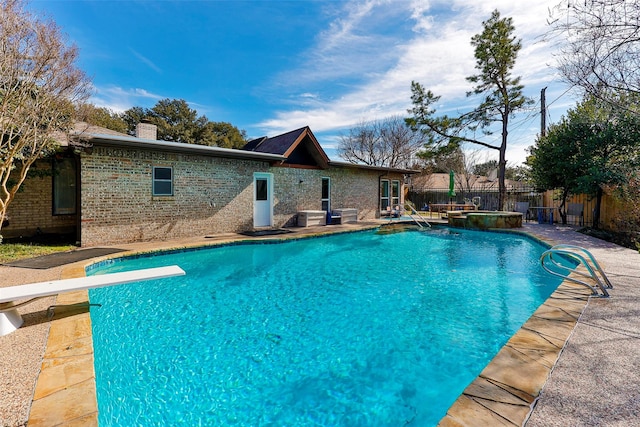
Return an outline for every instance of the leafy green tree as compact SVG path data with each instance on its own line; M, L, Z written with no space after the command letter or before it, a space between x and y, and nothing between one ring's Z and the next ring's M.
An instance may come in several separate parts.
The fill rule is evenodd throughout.
M498 162L495 160L489 160L489 161L482 163L474 165L472 169L472 173L483 176L490 176L491 172L498 169Z
M507 166L505 173L506 179L517 181L528 181L528 175L527 168L521 165L511 167Z
M136 130L136 126L144 120L149 120L150 114L147 109L139 106L134 106L121 114L121 117L126 124L127 128L127 133L132 136L135 136Z
M201 131L201 133L199 141L211 141L211 143L207 144L224 148L241 148L246 144L247 140L246 132L237 128L230 123L226 122L209 122Z
M76 119L83 121L92 125L99 126L115 131L123 133L127 133L128 128L127 124L123 119L121 115L105 107L98 107L89 103L81 104L76 107Z
M150 109L139 107L133 107L122 114L122 118L127 125L128 133L135 136L136 125L144 119L157 126L158 139L168 141L231 148L241 148L246 142L246 133L227 122L210 122L206 116L198 116L197 111L191 108L185 100L172 99L164 99L157 102L155 106Z
M148 111L149 117L152 123L158 127L158 138L167 141L195 144L197 140L201 129L208 121L205 116L198 117L196 110L190 108L185 100L176 100L164 99L159 101L152 109Z
M431 173L449 173L449 171L453 170L457 173L464 173L466 169L466 159L467 157L460 147L458 147L454 150L445 152L433 153L434 152L428 154L423 151L417 153L417 155L424 163L423 169Z
M512 35L515 30L511 18L502 18L496 9L488 20L483 22L483 32L472 37L471 44L475 49L476 69L480 72L466 79L476 85L466 96L481 95L483 100L478 107L457 117L450 117L446 115L435 117L435 104L441 99L416 81L412 82L412 98L413 108L408 111L413 115L406 121L415 129L422 129L429 139L424 149L428 155L446 152L452 152L463 143L470 143L497 150L499 154L498 168L499 186L499 210L503 209L506 196L505 176L507 139L509 119L514 113L527 107L533 102L524 96L520 78L510 75L522 44ZM492 128L497 125L501 128L501 143L497 145L475 138L478 131L485 136L492 135Z
M36 160L55 151L58 145L52 136L55 132L67 132L73 124L73 103L84 101L89 95L90 81L76 65L79 50L74 46L66 46L64 36L54 22L41 20L29 13L21 0L2 0L0 4L0 229L4 222L7 210Z
M599 228L601 203L605 188L624 186L640 166L640 117L634 112L636 103L627 97L620 97L616 103L611 103L592 96L586 99L574 109L568 111L567 117L558 124L551 127L546 137L539 139L534 147L530 148L530 155L527 160L531 176L536 185L544 189L559 188L563 190L563 204L568 194L572 192L590 194L596 198L594 213L594 228ZM630 107L622 111L614 106L618 103L626 103ZM615 95L609 95L608 100Z
M539 137L535 145L529 148L529 154L525 163L528 168L529 178L539 190L560 190L560 203L559 210L563 225L567 222L566 203L569 196L577 191L578 186L577 179L581 172L579 156L580 149L579 141L585 138L587 130L580 121L572 121L568 118L564 118L558 123L550 126L544 137Z
M577 107L578 120L582 120L584 126L589 125L590 134L585 138L581 147L580 159L582 164L583 172L578 179L578 191L596 196L596 204L594 208L594 228L599 228L601 203L605 187L616 187L626 184L629 175L633 174L640 166L640 118L634 105L639 105L627 96L609 95L603 99L591 97ZM631 105L626 109L622 110L616 107L624 104ZM608 101L616 98L616 102L611 103Z

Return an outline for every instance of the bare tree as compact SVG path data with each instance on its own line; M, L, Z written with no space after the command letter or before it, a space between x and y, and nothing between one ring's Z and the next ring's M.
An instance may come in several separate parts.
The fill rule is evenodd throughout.
M63 36L54 22L42 22L25 10L22 0L0 0L0 217L0 228L6 216L7 208L25 179L30 168L37 159L53 151L57 144L51 135L57 131L68 131L73 121L73 102L86 99L89 93L89 81L85 74L74 65L78 55L77 47L65 45Z
M416 153L422 146L424 142L423 135L407 126L403 118L399 116L393 116L382 120L367 122L363 121L350 130L348 135L339 137L338 155L343 159L349 162L377 166L407 168L416 163Z
M403 117L397 116L393 116L386 119L381 123L380 130L381 138L388 156L388 166L393 167L409 167L416 162L416 153L424 143L424 136L419 132L413 131L406 123Z
M382 163L379 136L375 130L371 128L371 124L361 120L355 127L350 129L348 135L341 135L337 149L339 157L351 163L361 163L369 165L378 165Z
M460 170L455 170L456 173L455 178L456 187L460 193L469 193L478 188L478 185L482 182L487 182L486 174L479 174L477 170L478 165L486 163L486 154L480 150L474 150L472 151L463 152L463 161ZM481 156L485 157L484 161L482 160ZM497 162L495 160L496 168L497 170Z
M612 93L640 94L640 2L624 0L564 0L550 11L550 31L548 36L558 40L560 47L558 58L558 67L564 79L570 84L580 87L585 93L600 98Z

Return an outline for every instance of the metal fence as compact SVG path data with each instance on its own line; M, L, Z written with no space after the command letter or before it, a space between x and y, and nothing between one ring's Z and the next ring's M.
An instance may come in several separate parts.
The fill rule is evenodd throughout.
M424 191L409 190L404 201L410 201L417 210L430 211L429 205L440 204L476 204L480 210L496 211L498 207L498 193L495 189L490 191L482 190L475 190L457 193L455 197L449 197L448 190L433 190ZM517 211L515 203L524 202L528 203L529 209L523 220L528 221L540 221L549 222L553 211L553 222L558 223L563 222L558 210L561 201L553 191L543 192L538 192L532 187L508 188L504 207L506 211ZM579 226L592 226L593 220L593 209L596 201L582 195L571 197L566 204L573 203L575 208L582 204L582 215L567 215L567 224ZM543 207L546 209L534 209ZM575 209L571 212L576 213Z

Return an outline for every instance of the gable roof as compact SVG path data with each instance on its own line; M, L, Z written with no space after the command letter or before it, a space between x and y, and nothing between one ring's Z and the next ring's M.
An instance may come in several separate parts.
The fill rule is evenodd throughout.
M273 137L264 137L252 140L245 145L241 150L281 155L287 157L285 164L292 165L314 166L322 168L327 168L329 164L329 159L308 126Z
M267 139L268 139L265 135L264 137L258 138L250 141L244 145L241 149L249 151L257 151L257 148Z

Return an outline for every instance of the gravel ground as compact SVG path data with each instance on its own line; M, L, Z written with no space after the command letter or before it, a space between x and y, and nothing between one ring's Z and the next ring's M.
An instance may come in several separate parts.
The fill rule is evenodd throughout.
M544 388L537 404L527 423L527 427L603 426L640 427L640 256L638 252L575 233L567 233L565 241L588 248L602 266L614 287L610 292L610 298L592 298L579 320Z
M19 309L24 321L24 325L16 331L8 335L0 337L0 426L5 427L26 426L37 379L39 374L50 325L48 321L46 312L49 306L54 304L56 297L48 297L36 301ZM39 282L59 279L63 267L40 270L0 266L0 287Z

